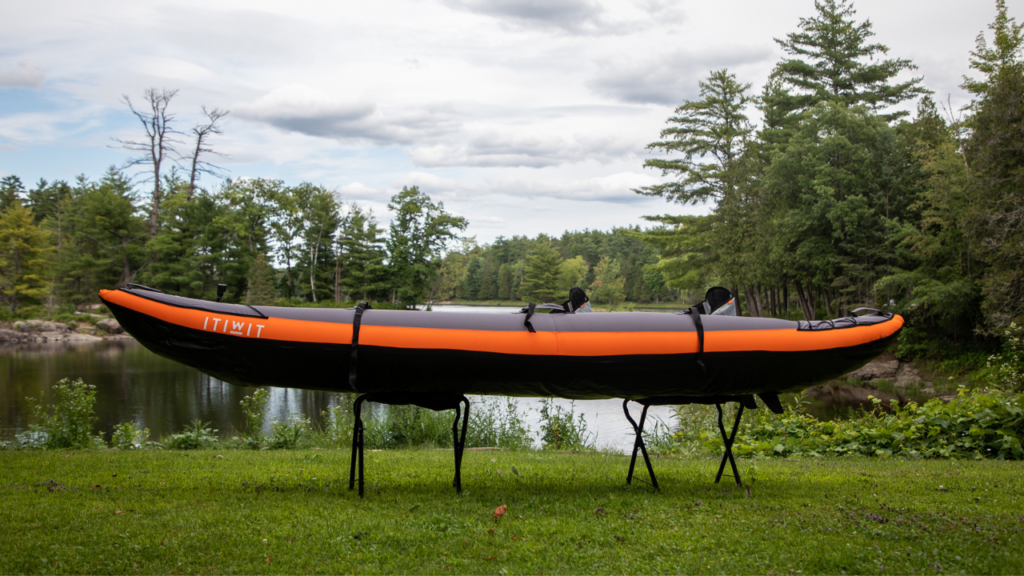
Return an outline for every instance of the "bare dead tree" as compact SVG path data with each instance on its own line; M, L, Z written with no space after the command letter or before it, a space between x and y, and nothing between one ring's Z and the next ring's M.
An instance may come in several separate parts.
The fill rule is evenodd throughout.
M221 168L211 163L202 160L202 155L208 153L223 157L224 155L209 148L208 138L212 135L221 133L218 123L230 111L218 109L208 110L203 106L202 111L208 122L193 127L194 145L190 157L191 165L188 196L190 202L196 189L196 183L200 173L205 173L219 177Z
M151 237L158 233L158 219L161 196L161 169L166 161L176 161L176 151L173 145L181 143L171 136L179 133L170 128L175 116L168 112L168 105L179 90L149 88L144 93L144 99L150 109L136 109L127 95L122 95L122 100L143 125L146 133L146 139L141 141L114 139L124 149L142 154L129 160L124 167L147 165L151 167L153 185L151 215Z

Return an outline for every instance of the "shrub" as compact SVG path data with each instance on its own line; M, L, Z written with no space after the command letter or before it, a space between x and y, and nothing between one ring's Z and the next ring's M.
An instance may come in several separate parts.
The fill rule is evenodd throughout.
M293 415L287 422L272 422L272 434L267 440L267 447L271 449L294 449L306 434L310 427L309 421Z
M776 415L760 409L742 423L733 450L739 456L816 456L854 454L873 456L895 456L941 458L971 458L1024 459L1024 394L995 389L970 391L962 387L957 397L949 403L934 398L922 405L912 402L902 406L892 400L889 410L883 412L880 400L874 398L875 408L845 420L820 421L807 413L800 400L784 414ZM721 440L711 409L698 418L690 417L686 427L681 427L676 436L681 442L694 441L705 451L721 452Z
M988 360L988 367L992 369L996 386L1019 391L1024 390L1024 328L1018 327L1015 323L1011 323L1004 333L1002 343L1002 350L1001 354L991 356Z
M246 420L246 429L249 435L245 437L246 446L257 450L262 445L263 439L262 426L265 416L266 408L269 397L269 392L265 389L258 389L252 394L243 398L240 402L241 407Z
M587 432L587 426L582 414L575 414L572 401L568 410L555 404L552 399L546 398L541 401L540 413L541 419L541 438L544 448L550 449L573 450L588 449L593 448L592 434Z
M166 437L162 443L163 447L170 449L178 449L183 450L198 449L216 444L218 441L216 434L218 430L210 428L210 424L202 422L200 419L196 419L183 432Z
M28 433L19 435L18 441L25 447L68 448L88 448L93 442L92 428L98 419L94 413L95 399L95 387L84 383L82 379L73 380L65 378L53 386L54 402L51 407L45 408L40 404L36 404L33 411L37 423L30 425ZM30 398L30 402L36 402Z
M519 412L518 401L513 398L488 398L472 406L470 411L469 428L467 435L467 445L473 447L498 447L514 449L530 448L532 444L529 427L525 425L524 415Z
M115 426L111 441L113 447L125 450L130 449L141 449L149 440L150 433L148 428L142 428L138 426L133 422L125 422Z

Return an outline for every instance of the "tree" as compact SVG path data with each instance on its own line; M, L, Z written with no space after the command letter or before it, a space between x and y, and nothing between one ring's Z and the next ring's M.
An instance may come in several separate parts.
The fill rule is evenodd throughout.
M536 246L526 260L525 275L519 290L520 298L529 299L542 302L554 302L561 294L559 287L559 270L562 260L559 254L552 246L547 237L539 238Z
M212 135L221 134L218 122L230 112L218 109L209 110L204 106L202 110L207 122L196 125L192 129L192 134L194 138L194 144L189 156L190 166L190 174L187 199L191 200L196 190L196 183L201 173L205 173L216 176L220 175L218 167L202 159L203 154L223 155L210 148L208 140Z
M777 102L785 111L805 111L826 100L837 100L849 105L864 105L875 111L931 92L920 85L922 78L913 78L904 82L892 84L893 79L903 71L916 70L917 66L907 59L882 59L889 49L886 45L866 43L874 34L870 20L858 23L853 20L856 12L849 0L815 0L816 17L801 18L799 24L801 31L788 34L785 40L775 39L785 52L794 57L782 61L777 67L777 75L785 83L799 92ZM905 111L885 116L890 119L906 115Z
M52 251L47 233L36 224L29 209L21 205L20 201L16 201L0 215L0 291L9 298L10 312L16 312L21 304L18 298L40 300L48 293L46 280L47 256Z
M588 267L581 255L576 257L564 260L560 265L558 274L559 278L559 291L568 297L569 291L574 287L585 287Z
M1005 0L996 0L997 16L989 26L993 33L993 43L990 49L983 32L978 33L975 50L971 51L970 67L983 75L980 79L974 79L964 75L961 87L979 99L984 97L989 91L993 83L1002 70L1019 66L1024 48L1024 23L1017 24L1015 18L1008 18Z
M176 133L171 126L175 116L168 111L169 104L178 91L174 90L150 88L144 91L144 99L149 109L136 109L128 95L122 95L122 100L143 126L147 138L142 141L114 139L122 148L134 152L140 152L140 156L130 159L124 167L149 165L151 172L151 179L153 186L150 216L150 235L155 237L158 231L160 203L162 199L162 169L167 162L174 162L176 154L174 145L180 142L171 136Z
M352 297L364 300L374 300L384 296L390 287L385 260L386 256L383 235L372 212L365 211L356 204L350 204L341 224L339 245L338 281Z
M1012 322L1024 323L1024 64L1001 68L978 106L973 122L973 131L966 150L971 166L971 190L978 204L977 219L983 257L989 266L983 277L984 309L989 330L1000 331Z
M20 201L21 197L24 193L24 187L19 177L13 175L9 175L0 180L0 213L5 212Z
M340 207L333 193L320 186L304 183L290 191L297 198L300 215L303 222L303 245L301 255L301 266L305 268L303 276L307 279L310 290L310 300L317 302L317 291L321 291L321 299L327 298L333 290L320 284L321 280L327 281L333 274L333 256L331 252L340 223Z
M746 93L751 84L738 84L735 75L724 69L712 73L707 80L699 83L701 99L694 101L685 101L666 122L678 125L661 131L661 141L649 144L646 149L683 154L681 159L648 159L643 166L659 169L663 175L675 175L677 181L635 189L637 193L649 196L662 196L668 200L688 204L721 201L735 187L730 178L730 169L741 154L746 140L753 128L743 110L752 100Z
M441 266L441 257L450 241L457 239L457 231L465 230L467 223L465 218L453 215L444 210L443 203L433 203L427 195L415 187L405 187L392 198L387 207L396 214L390 226L387 242L388 265L392 284L392 299L407 305L414 305L426 296L434 275Z
M619 263L605 256L595 268L595 280L592 286L591 297L595 302L614 306L622 302L625 298L624 281L620 274L620 267Z
M245 303L249 305L273 305L277 300L277 291L275 287L275 272L263 253L257 255L249 269L245 299Z

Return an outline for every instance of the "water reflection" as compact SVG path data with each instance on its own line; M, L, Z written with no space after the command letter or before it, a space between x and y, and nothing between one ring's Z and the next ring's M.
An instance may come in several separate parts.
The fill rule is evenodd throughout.
M244 429L244 419L239 403L243 397L253 392L254 388L234 386L152 353L133 340L110 340L100 342L22 345L0 348L0 408L4 416L0 426L0 437L8 439L25 430L32 421L31 397L47 403L51 402L51 386L63 378L81 378L96 387L96 412L99 419L97 429L108 437L116 423L133 421L147 427L155 438L179 431L192 420L201 419L223 432ZM271 389L267 418L286 419L291 412L317 420L321 412L338 401L348 402L344 395L288 389Z
M8 440L27 429L32 420L31 397L50 403L52 386L63 378L82 378L97 389L96 413L99 419L96 429L109 439L115 424L132 421L149 429L154 438L177 432L195 419L203 420L222 432L243 430L245 421L240 406L241 399L256 389L228 384L188 367L153 354L135 341L126 339L96 342L25 345L0 347L0 407L4 416L0 426L0 438ZM632 447L633 432L622 413L620 400L575 401L572 409L582 414L599 447L625 451ZM316 423L321 423L321 413L332 405L351 405L353 395L270 387L268 412L264 427L267 432L272 419L285 420L292 414L309 418ZM519 408L538 443L540 430L539 399L519 398ZM648 429L652 427L655 417L671 424L672 413L669 407L651 407ZM570 401L556 398L555 404L570 409ZM633 405L634 418L640 407Z

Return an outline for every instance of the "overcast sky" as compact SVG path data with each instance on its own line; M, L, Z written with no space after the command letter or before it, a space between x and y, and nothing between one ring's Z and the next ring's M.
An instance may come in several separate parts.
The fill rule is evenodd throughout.
M30 188L38 179L99 178L109 165L123 165L129 154L111 146L111 137L138 138L142 130L120 99L125 94L138 103L148 87L179 89L171 107L183 132L199 121L201 106L231 110L212 146L228 156L218 161L231 177L273 177L292 185L306 180L338 191L341 200L369 206L386 223L388 198L405 185L416 185L470 222L468 233L487 243L498 237L644 224L641 215L705 211L639 196L630 189L662 181L659 173L643 169L646 145L655 140L674 107L697 96L698 84L711 70L725 67L759 91L772 67L784 54L773 40L796 30L799 18L815 15L813 1L739 1L455 0L297 1L293 2L180 0L171 3L92 0L5 2L0 12L0 176L15 174ZM994 0L862 0L855 3L859 19L871 19L878 42L890 46L890 57L911 58L928 88L957 107L966 102L959 87L976 37L995 16ZM1010 2L1010 15L1023 19L1021 3ZM208 177L200 184L212 189L218 183Z

